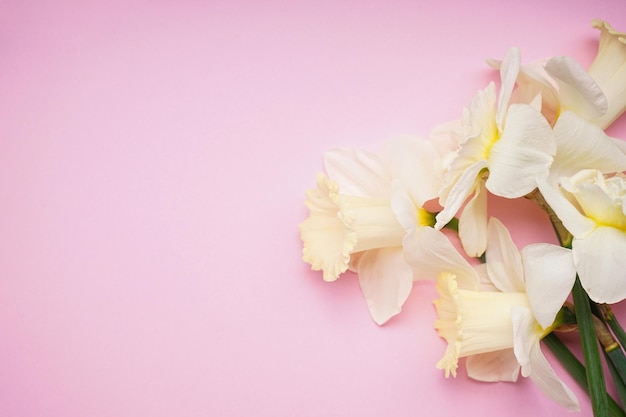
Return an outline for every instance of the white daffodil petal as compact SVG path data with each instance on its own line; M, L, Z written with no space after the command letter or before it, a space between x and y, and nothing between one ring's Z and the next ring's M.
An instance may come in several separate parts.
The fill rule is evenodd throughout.
M606 135L603 130L571 112L564 112L559 118L554 128L554 135L557 146L557 152L551 170L550 176L554 178L573 175L583 169L597 169L604 173L619 172L626 170L626 156L612 138Z
M531 371L531 352L533 345L538 344L541 330L530 309L522 307L511 307L511 317L513 328L513 349L516 357L521 367L522 376L527 377Z
M489 155L489 177L486 184L488 190L494 194L507 198L517 198L529 193L536 188L536 176L547 172L551 164L556 151L556 146L551 128L547 121L538 111L527 105L517 104L510 107L507 116L505 129L500 139L493 146Z
M626 141L620 138L618 138L610 137L610 138L619 149L622 153L626 153Z
M594 28L600 30L600 37L597 54L589 69L590 74L597 78L596 81L600 80L604 81L615 80L616 76L617 70L623 69L626 59L626 33L618 31L607 22L600 19L594 19L591 23Z
M360 286L369 308L372 318L377 324L381 325L399 313L411 290L413 279L412 269L404 260L402 248L386 248L382 249L372 250L361 253L353 268L358 273Z
M577 209L562 193L559 188L558 184L550 183L546 177L539 177L537 180L538 188L546 201L556 214L568 231L575 237L583 237L589 234L595 226L594 222L580 213Z
M387 170L383 165L378 156L363 150L348 148L335 148L324 153L324 164L328 177L339 184L342 194L354 196L373 198L388 198L391 178Z
M486 265L489 277L498 290L505 292L524 292L524 275L520 253L513 241L508 230L498 219L492 217L489 221L488 226L488 241L486 255L487 262Z
M559 95L562 110L570 110L589 120L601 116L606 113L608 106L607 100L603 92L594 80L584 69L580 64L570 57L566 56L558 56L549 60L545 68L548 73L557 81L559 88Z
M509 106L509 102L519 73L521 61L521 54L519 48L514 47L508 49L506 52L500 67L501 84L498 102L498 107L496 113L496 123L499 129L502 130L506 113Z
M498 70L500 69L502 62L501 60L494 58L485 58L485 63L492 68Z
M542 107L543 97L541 93L537 93L536 95L531 98L528 98L527 103L529 106L539 112L542 112Z
M417 206L422 206L425 202L436 198L442 185L441 180L435 169L435 163L438 158L437 152L431 142L411 137L398 137L387 142L381 152L381 159L388 168L392 178L396 181L400 181L407 189L411 197L415 202Z
M404 228L407 233L411 233L415 228L419 226L418 212L408 192L405 187L401 182L394 180L391 186L391 194L390 205L393 212L401 226Z
M563 180L562 185L566 190L572 192L574 197L580 208L582 213L587 217L593 219L600 224L616 227L621 229L626 228L626 218L623 212L623 208L621 204L616 204L614 195L607 193L607 185L603 177L598 171L588 170L584 170L579 173L583 178L587 173L591 176L591 180L585 177L586 182L578 183L578 184ZM578 175L567 179L568 180L576 179ZM573 186L573 191L568 188L568 186ZM597 182L592 182L595 178ZM618 184L612 184L618 187Z
M450 191L447 198L443 209L437 216L437 221L435 228L440 229L446 225L457 213L465 201L474 189L475 181L481 170L487 167L487 160L480 160L468 167L461 175Z
M522 259L526 283L526 290L533 313L537 321L544 329L552 325L556 315L564 303L574 284L576 273L571 250L554 245L542 243L527 245L522 250Z
M486 263L481 263L473 266L479 277L480 283L480 291L487 292L500 292L495 286L489 277L487 273Z
M477 289L479 284L479 279L478 275L461 254L457 251L444 233L429 227L421 227L416 229L413 233L407 234L404 240L404 250L406 262L413 268L414 279L436 279L442 271L446 271L455 274L459 287L467 289Z
M531 366L532 370L529 377L542 392L546 396L556 403L572 411L580 411L580 407L577 399L573 392L561 381L541 351L539 343L536 343L531 350L530 355Z
M517 87L513 92L510 103L518 103L528 104L541 112L548 121L551 126L554 125L560 110L560 104L556 82L552 78L545 70L545 66L548 60L540 60L531 63L522 65L517 78ZM486 62L494 68L500 68L500 62L496 60L491 59Z
M605 303L612 304L626 299L626 276L624 272L626 268L626 233L616 228L600 226L584 239L574 239L572 250L575 264L582 285L592 300L598 303Z
M563 189L570 193L569 198L575 201L580 211L599 225L613 227L626 232L626 215L624 211L626 196L626 175L619 173L611 175L604 175L596 170L583 170L575 175L561 180L561 185Z
M472 257L478 257L484 253L487 245L487 195L484 182L481 178L477 178L475 188L474 195L465 206L459 218L459 235L463 248L468 255Z
M498 129L496 121L496 88L494 82L490 82L485 89L478 91L471 99L468 107L464 109L461 122L463 134L463 146L467 146L469 141L473 144L469 147L473 148L477 147L480 148L489 143L497 133Z
M620 32L611 27L607 22L597 19L592 22L593 27L599 29L601 33L597 55L588 70L589 74L597 83L607 97L608 105L608 110L605 115L592 121L597 125L603 129L607 127L626 110L626 33Z
M512 349L503 349L498 351L468 356L466 359L466 367L468 376L473 379L486 382L496 382L501 381L514 382L518 379L520 367Z
M449 121L436 126L432 129L429 135L428 140L433 146L438 154L442 156L455 151L462 142L463 141L462 124L460 118L455 120Z

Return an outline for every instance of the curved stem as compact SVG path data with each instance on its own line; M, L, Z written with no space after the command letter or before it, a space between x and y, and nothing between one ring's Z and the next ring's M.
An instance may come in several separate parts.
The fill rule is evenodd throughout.
M536 189L524 197L534 202L548 214L552 225L561 245L566 248L571 248L572 246L573 237L569 231L565 227L562 222L549 205L539 190L540 189Z

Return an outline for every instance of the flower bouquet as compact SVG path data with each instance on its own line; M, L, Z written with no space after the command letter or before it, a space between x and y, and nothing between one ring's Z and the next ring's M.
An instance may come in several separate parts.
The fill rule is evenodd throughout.
M317 188L307 191L308 218L300 225L304 259L315 270L321 270L324 281L334 281L348 269L356 273L373 319L380 326L399 313L416 280L435 280L439 298L434 301L438 318L433 325L448 346L437 366L446 376L455 375L462 357L469 377L483 381L516 381L520 375L530 378L547 397L570 410L579 410L579 400L554 371L541 350L548 347L590 396L595 416L625 415L626 395L626 336L612 312L611 305L626 299L626 141L608 136L604 130L626 110L626 34L614 30L606 21L594 20L591 24L600 31L598 53L588 70L566 55L523 65L518 48L510 48L501 60L486 61L501 74L499 89L493 82L474 96L459 118L434 128L428 139L401 137L386 142L377 154L358 149L336 148L324 154L325 173L317 176ZM507 199L529 199L547 212L560 245L540 242L518 249L504 223L487 213L488 193ZM584 363L575 357L557 335L562 331L579 331ZM607 395L602 360L609 370L618 396Z

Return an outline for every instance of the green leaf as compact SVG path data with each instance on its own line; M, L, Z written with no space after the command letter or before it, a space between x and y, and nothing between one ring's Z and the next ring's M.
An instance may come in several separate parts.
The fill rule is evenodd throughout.
M542 341L545 345L550 350L572 377L585 392L589 393L589 386L584 365L579 360L554 333L550 333L543 338ZM610 417L625 417L626 414L615 401L608 395L608 408Z
M596 336L594 330L593 321L589 299L580 282L579 278L577 277L572 291L575 309L585 364L587 382L591 399L594 417L605 417L609 416L608 398Z
M626 358L620 347L609 352L605 351L605 358L610 372L619 398L622 405L626 404L626 385L624 381L624 377L626 374Z

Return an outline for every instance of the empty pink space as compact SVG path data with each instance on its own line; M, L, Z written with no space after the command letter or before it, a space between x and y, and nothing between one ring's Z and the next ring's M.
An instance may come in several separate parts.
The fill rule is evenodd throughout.
M446 346L433 329L435 289L431 282L417 283L402 313L381 328L371 320L354 274L328 284L302 260L298 226L307 216L303 193L314 186L324 151L337 146L355 146L375 151L385 139L401 133L426 137L434 126L459 117L474 93L498 77L483 58L501 58L509 46L521 47L523 61L568 54L587 66L595 56L598 32L589 25L593 18L607 19L617 29L626 30L626 6L623 1L429 2L236 2L166 1L57 2L0 1L0 363L0 415L61 417L332 416L571 416L569 412L552 403L530 382L484 384L468 379L464 372L448 381L435 366ZM494 214L513 225L511 233L519 246L551 237L550 225L534 206L494 201ZM554 367L580 399L583 416L592 413L588 399L550 355ZM620 120L609 129L610 135L626 138L626 121ZM538 220L533 228L522 228L521 215Z

